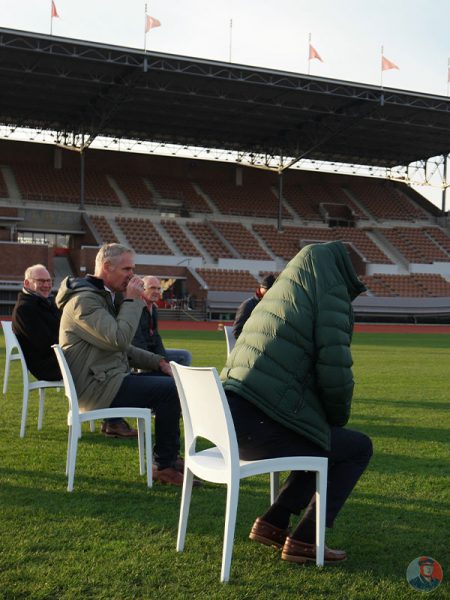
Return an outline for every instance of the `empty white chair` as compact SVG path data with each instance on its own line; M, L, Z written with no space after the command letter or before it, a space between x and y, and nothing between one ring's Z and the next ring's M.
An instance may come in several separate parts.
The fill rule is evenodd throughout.
M29 393L34 390L38 390L39 396L38 430L42 430L44 412L45 390L49 388L62 388L63 384L62 380L55 381L37 380L31 380L24 355L17 338L12 329L12 323L8 321L1 321L4 333L6 353L5 369L3 389L3 393L6 393L10 370L10 365L12 361L17 360L21 363L23 386L22 411L20 433L20 437L24 438L28 409L28 405Z
M238 446L232 417L222 385L215 368L203 368L185 367L171 362L183 413L185 440L185 468L177 543L177 551L183 551L194 475L204 480L227 485L227 499L221 575L221 581L228 581L231 563L239 491L240 479L259 474L284 471L316 471L316 564L322 566L324 560L326 491L327 483L327 459L320 457L303 457L295 456L252 461L239 460ZM195 450L197 438L204 438L214 443L215 447L200 451Z
M69 429L66 468L66 474L68 478L68 492L72 491L73 487L77 454L78 439L81 435L81 426L83 422L109 418L118 418L129 417L137 419L138 429L139 465L141 475L147 474L147 486L152 488L152 461L151 438L151 409L144 408L122 407L91 410L83 413L79 411L78 399L72 376L63 352L59 345L53 345L63 378L65 393L69 401L68 422Z
M233 334L233 327L231 326L224 326L224 331L226 340L227 348L227 356L230 354L234 347L236 342L236 340Z

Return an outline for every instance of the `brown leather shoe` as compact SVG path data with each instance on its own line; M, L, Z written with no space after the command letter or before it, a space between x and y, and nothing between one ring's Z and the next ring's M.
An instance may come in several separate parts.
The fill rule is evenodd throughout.
M278 548L282 548L288 535L289 535L290 531L289 529L281 529L265 521L258 517L252 527L249 538L260 543L271 546L274 546Z
M175 469L181 473L184 473L184 459L180 456L178 456L174 466Z
M160 483L179 486L183 486L183 475L178 471L172 467L168 467L160 470L154 465L152 471L154 481L159 481Z
M316 561L316 545L307 543L287 537L283 547L281 559L286 561L300 563L305 563L308 561ZM336 564L345 561L347 557L345 550L335 550L325 547L324 558L324 564Z
M129 424L124 420L116 422L111 422L109 421L103 422L101 430L105 435L109 437L122 438L135 438L138 434L137 430L131 428Z
M184 479L183 473L174 468L171 467L160 470L159 471L157 465L153 464L152 467L153 481L160 481L161 483L165 483L182 486ZM200 480L193 478L193 487L201 487L204 483ZM175 472L178 475L174 475ZM181 483L177 483L178 480Z

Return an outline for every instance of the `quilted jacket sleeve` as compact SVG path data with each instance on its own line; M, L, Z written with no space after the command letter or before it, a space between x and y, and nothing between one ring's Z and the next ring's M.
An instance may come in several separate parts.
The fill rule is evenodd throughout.
M352 369L352 358L350 348L353 320L353 314L346 290L341 286L332 290L322 298L315 329L316 347L316 381L318 395L326 414L327 420L330 425L345 426L349 419L354 383Z

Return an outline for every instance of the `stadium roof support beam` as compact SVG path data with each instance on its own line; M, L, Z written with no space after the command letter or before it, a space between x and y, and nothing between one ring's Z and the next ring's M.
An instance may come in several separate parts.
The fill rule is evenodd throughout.
M448 162L450 158L450 153L411 163L409 165L396 167L388 170L385 178L407 184L412 187L417 186L426 186L430 188L437 188L441 189L441 212L444 217L446 210L447 191L450 186L450 181L448 167Z

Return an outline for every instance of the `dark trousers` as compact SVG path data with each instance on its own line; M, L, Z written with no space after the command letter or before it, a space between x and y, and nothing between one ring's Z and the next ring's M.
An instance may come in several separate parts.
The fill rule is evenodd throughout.
M180 434L179 421L181 412L177 389L173 378L166 376L149 376L141 372L141 374L130 374L125 377L119 390L110 407L141 407L151 409L155 419L155 441L153 453L155 463L162 469L173 466L177 458L180 447Z
M326 526L331 528L335 518L366 468L372 454L372 442L365 434L353 430L340 427L331 427L331 448L327 451L295 432L274 421L252 404L229 391L227 395L236 431L240 457L244 460L254 460L287 456L320 456L328 458L328 482L327 493ZM315 472L291 472L280 491L275 503L298 515L305 508L303 520L315 521Z

